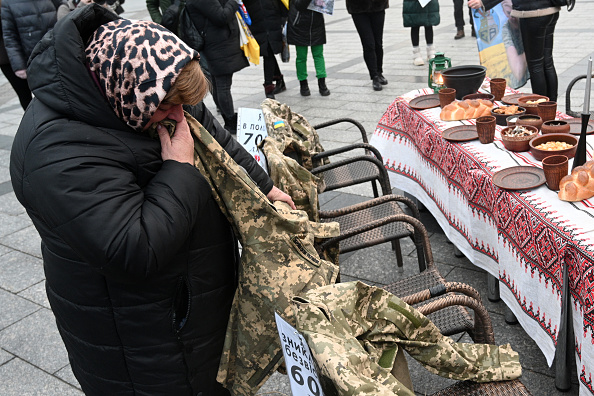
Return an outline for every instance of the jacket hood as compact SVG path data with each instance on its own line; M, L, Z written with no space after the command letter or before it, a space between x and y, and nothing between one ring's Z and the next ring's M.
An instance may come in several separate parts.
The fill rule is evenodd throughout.
M122 130L131 127L138 131L150 119L185 64L198 55L173 34L151 22L133 21L122 19L102 6L92 4L73 11L57 22L54 28L36 46L29 61L29 69L36 71L28 74L28 82L36 98L58 113L65 115L70 119L96 126ZM123 51L129 51L122 60L117 58ZM135 56L131 57L131 46L136 48ZM87 48L93 52L87 57ZM141 32L149 36L143 38ZM110 39L101 41L100 37Z

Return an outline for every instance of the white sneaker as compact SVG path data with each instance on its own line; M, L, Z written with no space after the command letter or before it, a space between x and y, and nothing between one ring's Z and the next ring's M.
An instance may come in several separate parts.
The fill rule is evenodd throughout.
M417 48L413 48L413 64L416 66L423 66L424 64L424 62L420 54L420 48L416 47Z
M435 57L435 49L433 45L426 47L427 55L427 60L429 60Z

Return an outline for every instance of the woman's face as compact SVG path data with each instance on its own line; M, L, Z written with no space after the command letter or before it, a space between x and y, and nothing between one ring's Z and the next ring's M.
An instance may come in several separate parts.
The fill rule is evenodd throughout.
M167 103L161 103L149 121L144 127L143 130L148 129L152 124L157 123L165 119L169 119L173 120L177 122L181 122L184 118L183 108L181 104L175 105Z

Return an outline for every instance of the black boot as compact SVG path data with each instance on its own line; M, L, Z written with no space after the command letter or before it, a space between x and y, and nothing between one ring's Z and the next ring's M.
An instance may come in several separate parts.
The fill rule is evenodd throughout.
M236 135L237 131L237 120L238 116L237 113L233 113L235 114L230 118L223 116L224 122L224 127L230 134L235 135Z
M271 83L269 84L263 83L265 90L266 98L275 99L274 91L275 89L275 85Z
M382 73L379 73L378 75L378 79L381 85L387 85L388 83L387 79L384 77Z
M320 94L323 96L329 96L330 94L330 92L326 85L325 80L325 78L319 78L318 81L318 85Z
M303 96L310 96L311 94L308 84L308 81L306 80L301 80L300 83L300 94Z
M286 91L286 87L282 73L280 76L275 76L273 77L273 81L275 81L275 85L274 94L277 94Z
M381 91L382 89L382 85L380 81L379 76L375 76L374 78L373 76L372 86L373 84L373 89L376 91Z

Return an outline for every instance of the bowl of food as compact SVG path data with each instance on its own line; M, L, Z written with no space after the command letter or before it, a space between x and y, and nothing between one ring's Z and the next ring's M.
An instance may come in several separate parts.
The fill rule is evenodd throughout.
M543 121L541 117L537 115L531 114L526 114L519 116L515 124L518 125L524 125L535 126L539 131L541 127L543 122Z
M492 102L494 101L494 95L489 93L472 93L474 94L470 94L463 96L462 100L470 99L471 100L475 100L479 99L488 100Z
M532 139L529 143L530 147L530 151L536 160L541 161L545 158L552 155L564 155L569 158L573 158L577 147L578 139L575 135L560 133L550 133L544 135L538 136Z
M529 95L525 95L518 98L518 105L524 107L526 110L526 114L532 114L537 115L538 113L537 108L538 110L538 103L549 101L549 98L542 95L533 94Z
M541 134L558 133L570 133L571 125L567 121L561 120L547 120L549 121L544 121L541 127Z
M508 150L518 152L528 151L530 148L529 144L530 140L537 136L538 132L537 128L533 126L507 126L501 130L501 137L504 147Z
M525 114L525 109L521 107L514 105L507 106L502 106L496 107L491 110L491 114L496 117L496 121L497 125L504 126L508 125L507 122L507 118L513 115L520 116Z
M477 92L484 80L486 73L486 67L479 65L464 65L460 66L451 67L442 71L443 82L446 87L456 89L456 99L461 100L465 96L469 94L473 94Z

